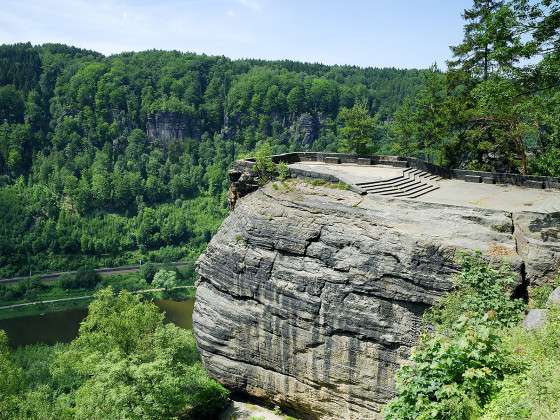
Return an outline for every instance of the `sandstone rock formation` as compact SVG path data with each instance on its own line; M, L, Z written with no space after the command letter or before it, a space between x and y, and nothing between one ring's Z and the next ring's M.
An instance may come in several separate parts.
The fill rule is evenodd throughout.
M294 137L298 143L305 147L308 147L313 144L317 137L318 136L319 126L318 118L313 117L310 113L302 113L294 123L291 128Z
M526 287L525 266L533 281L541 281L540 272L546 275L558 261L558 236L539 214L513 215L507 212L450 206L370 196L292 181L288 186L267 186L238 199L235 207L198 262L199 280L193 322L198 346L204 363L211 375L230 388L292 408L312 419L378 419L384 403L394 395L394 373L409 354L418 337L421 314L444 293L452 289L452 277L459 270L454 256L458 250L479 250L486 256L506 258L519 275L519 283ZM526 245L535 242L541 251Z
M146 125L148 139L152 141L157 141L165 145L174 140L181 140L188 137L196 137L198 134L186 116L175 112L164 112L162 111L149 116Z

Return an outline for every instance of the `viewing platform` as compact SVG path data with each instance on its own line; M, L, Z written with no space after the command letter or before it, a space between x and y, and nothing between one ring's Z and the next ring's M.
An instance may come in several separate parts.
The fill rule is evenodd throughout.
M290 176L296 178L320 178L330 182L342 182L349 185L355 191L372 199L378 196L393 198L418 200L431 203L482 208L515 212L526 211L542 213L560 213L560 179L551 177L530 176L508 173L494 173L444 168L415 158L392 156L359 156L355 155L311 152L303 152L272 156L274 163L286 162L290 170ZM254 166L254 159L235 162L237 169Z
M289 165L290 168L336 176L343 182L360 188L373 198L377 195L409 199L416 199L427 202L510 211L529 211L545 213L560 212L560 190L552 189L537 189L508 184L497 184L475 183L457 179L446 179L428 172L411 168L397 168L387 165L377 165L365 166L351 163L343 164L333 164L318 162L297 162Z

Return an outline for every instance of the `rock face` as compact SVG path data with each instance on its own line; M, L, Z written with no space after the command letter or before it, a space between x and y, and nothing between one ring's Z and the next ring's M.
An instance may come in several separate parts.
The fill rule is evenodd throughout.
M189 122L188 118L181 114L174 112L159 112L149 116L146 125L148 140L161 142L164 146L165 145L172 141L196 136L197 134Z
M518 252L526 263L526 271L528 283L533 285L540 284L542 280L553 277L560 266L560 213L543 214L527 212L514 213L512 217L514 224L514 232L517 240Z
M507 212L450 206L354 194L325 187L314 187L302 182L292 182L286 187L269 185L236 200L235 209L225 221L198 262L199 281L193 318L194 330L203 361L210 374L231 389L269 400L307 414L308 418L329 418L378 419L384 403L394 395L394 373L409 354L418 337L421 314L452 286L452 278L458 270L454 256L459 250L478 250L490 257L506 258L519 275L520 288L526 287L525 266L532 281L539 282L552 271L559 259L557 225L536 213L513 215Z
M318 135L319 128L319 124L318 119L314 117L308 113L302 113L299 117L295 122L292 127L292 132L294 137L298 143L305 147L310 147L316 139Z

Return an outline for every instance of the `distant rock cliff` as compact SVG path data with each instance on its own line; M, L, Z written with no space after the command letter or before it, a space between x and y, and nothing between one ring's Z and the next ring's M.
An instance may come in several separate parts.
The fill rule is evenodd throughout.
M149 116L146 125L147 137L152 141L157 141L165 145L174 140L179 140L190 137L195 137L199 134L195 128L191 124L190 119L180 113L172 112L159 112Z
M269 185L238 199L235 208L214 237L198 264L199 281L193 321L197 342L204 364L212 376L230 388L295 409L311 418L340 419L378 419L384 403L394 395L394 374L417 340L422 313L452 287L452 278L458 270L455 258L457 250L480 250L484 255L505 257L519 275L520 291L529 277L534 283L551 273L560 256L559 239L560 215L520 214L360 195L294 181L287 187L273 188Z

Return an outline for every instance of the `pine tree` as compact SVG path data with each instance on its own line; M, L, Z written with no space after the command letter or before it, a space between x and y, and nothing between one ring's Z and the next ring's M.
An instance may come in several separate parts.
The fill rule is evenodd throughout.
M514 29L516 25L515 12L501 0L475 0L472 8L464 10L463 17L466 22L464 29L464 39L460 45L451 47L454 58L448 62L450 69L455 70L461 69L475 77L486 80L493 71L510 65L517 60L517 54L512 54L521 46L521 41Z

